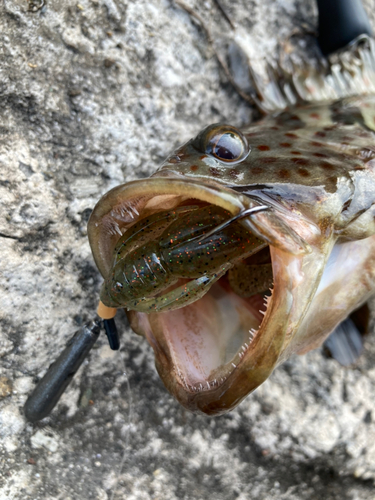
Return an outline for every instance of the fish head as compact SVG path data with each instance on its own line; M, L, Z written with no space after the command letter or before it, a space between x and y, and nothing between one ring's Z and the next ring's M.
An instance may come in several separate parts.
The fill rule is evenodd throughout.
M317 134L321 128L306 125L306 121L290 115L279 117L255 125L242 132L226 124L215 124L206 128L195 138L173 152L150 179L130 182L114 188L99 201L90 218L88 230L94 258L104 279L110 273L113 251L119 238L137 221L159 211L190 204L194 201L220 206L234 216L262 204L269 208L242 219L241 224L268 245L273 277L271 289L249 297L236 293L225 276L215 283L202 298L181 308L163 312L127 311L131 326L135 332L145 336L154 350L157 369L167 389L189 410L216 416L231 410L269 377L275 367L294 353L302 353L318 346L347 314L367 298L374 288L374 229L369 230L362 213L353 218L348 216L355 186L353 178L343 164L339 149ZM347 161L353 170L360 160L347 154ZM350 291L342 292L343 281Z

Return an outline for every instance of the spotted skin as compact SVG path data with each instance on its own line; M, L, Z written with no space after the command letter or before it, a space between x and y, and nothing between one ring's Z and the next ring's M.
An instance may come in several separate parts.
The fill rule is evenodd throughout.
M286 200L304 204L309 201L340 197L340 203L335 209L342 212L342 217L335 221L341 229L360 213L370 208L374 202L373 195L375 188L375 96L365 96L360 99L356 97L335 102L294 109L292 113L287 110L274 116L270 116L242 130L251 147L251 152L246 159L235 164L227 164L196 150L193 139L172 154L173 164L167 159L157 172L156 176L168 170L185 176L218 182L238 191L252 196L272 192L272 196L279 196ZM299 196L295 193L310 187L309 194ZM320 216L315 214L314 220L319 220ZM368 233L372 234L373 226Z
M236 165L227 165L201 154L188 144L174 152L172 159L173 168L181 174L203 178L214 177L216 181L233 186L251 186L259 184L284 183L308 186L324 185L328 192L334 192L337 180L343 177L351 182L355 173L372 167L368 163L375 158L375 97L369 95L361 100L353 98L353 106L350 100L298 109L292 114L284 112L275 117L269 117L247 128L243 131L252 149L248 158ZM171 169L171 163L168 159L160 169ZM350 122L347 118L349 110L353 119ZM176 164L176 156L180 160Z

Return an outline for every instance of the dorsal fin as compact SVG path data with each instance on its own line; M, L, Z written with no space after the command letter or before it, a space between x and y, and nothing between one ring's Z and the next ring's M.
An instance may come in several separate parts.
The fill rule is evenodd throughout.
M232 23L226 32L220 31L215 25L209 26L200 14L180 0L175 0L176 4L199 22L206 34L208 42L214 51L229 80L244 99L256 105L262 113L273 113L297 106L375 93L375 41L370 35L372 28L363 21L357 30L350 30L353 34L363 32L347 45L326 57L322 53L315 33L300 30L295 30L269 54L260 58L252 39L246 28ZM328 4L335 3L339 10L345 7L346 1L324 0ZM351 40L342 36L340 40Z
M228 56L228 67L234 80L241 90L253 98L258 107L264 112L270 113L287 109L294 106L327 101L367 94L375 93L375 40L366 35L361 35L349 45L326 58L321 54L315 38L311 37L310 52L312 56L305 59L301 49L292 37L286 42L288 50L280 46L279 54L273 60L265 59L262 67L255 69L246 53L246 49L234 41L229 45ZM243 64L247 58L248 78L244 75Z

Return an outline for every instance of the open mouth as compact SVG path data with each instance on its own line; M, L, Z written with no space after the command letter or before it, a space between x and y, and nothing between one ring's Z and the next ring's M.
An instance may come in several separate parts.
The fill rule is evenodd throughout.
M162 344L166 342L172 364L178 378L187 391L194 393L208 391L221 385L241 363L246 353L250 351L257 338L263 320L267 310L267 306L271 299L271 290L255 294L248 298L241 297L231 289L228 273L215 283L203 297L184 307L173 311L162 313L152 313L147 318L153 334L153 340Z
M285 224L273 214L264 212L238 223L244 233L258 242L256 250L226 262L220 261L220 272L213 273L214 279L194 298L176 306L155 308L153 304L165 296L172 296L175 304L179 299L179 291L200 281L199 275L189 277L180 276L161 291L149 292L147 297L126 306L133 331L145 335L154 350L157 369L166 386L182 404L191 410L214 414L226 412L237 404L269 376L278 361L286 331L287 319L292 307L292 296L288 291L293 285L281 271L281 262L292 265L296 254L306 252L306 245L292 229L285 230ZM135 223L161 211L174 209L194 200L204 206L216 206L234 215L255 206L256 202L242 195L220 186L205 185L191 181L153 178L146 181L136 181L113 190L104 197L95 208L89 224L89 236L95 260L104 278L113 275L112 267L119 248L118 241ZM151 306L147 312L141 309L143 299ZM266 328L272 316L273 328Z

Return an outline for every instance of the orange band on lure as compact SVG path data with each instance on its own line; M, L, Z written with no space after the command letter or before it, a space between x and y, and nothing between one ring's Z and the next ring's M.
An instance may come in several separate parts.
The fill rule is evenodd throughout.
M105 319L110 319L114 318L117 312L117 308L113 308L105 306L100 300L99 303L97 310L97 313L100 318Z

